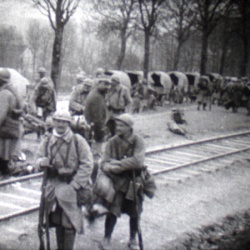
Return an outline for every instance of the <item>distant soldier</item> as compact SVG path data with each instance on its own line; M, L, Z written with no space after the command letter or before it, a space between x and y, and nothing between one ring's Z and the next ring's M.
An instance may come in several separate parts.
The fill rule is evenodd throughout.
M85 79L81 78L79 80L79 75L77 79L78 84L74 89L72 93L71 94L69 104L69 111L70 111L72 115L83 115L85 110L85 106L87 97L91 89L92 85L92 80L88 78Z
M242 100L244 88L243 86L237 78L232 78L232 80L230 84L229 83L225 91L227 93L225 93L227 98L225 101L225 108L228 109L232 108L232 112L235 113L239 112L238 111L238 109L242 104Z
M144 96L144 87L142 81L138 81L132 86L131 91L131 96L133 101L132 102L132 113L139 113L141 108L141 101L143 100Z
M105 72L103 68L98 68L95 73L96 78L103 76Z
M35 88L30 98L30 105L31 113L45 120L48 116L53 114L56 109L56 93L53 87L52 87L48 78L44 77L44 79L43 77Z
M99 77L95 87L91 90L86 99L85 112L84 112L86 120L88 124L95 124L93 125L94 135L94 139L96 143L95 146L96 146L95 150L93 150L94 157L98 158L99 157L100 157L102 142L103 144L106 133L106 130L107 110L105 98L107 93L110 88L110 78L103 76L104 77Z
M173 108L171 113L170 122L168 122L168 129L172 132L176 134L182 135L186 135L187 133L186 127L187 123L187 122L184 118L184 114L183 110L181 110L177 108Z
M117 116L126 112L130 112L131 107L132 103L132 99L128 88L121 84L119 76L115 75L112 75L111 80L111 87L107 95L107 105L109 113L109 119L107 123L107 127L109 128L111 135L111 136L115 135L115 119Z
M198 86L197 103L198 103L197 110L200 110L200 107L202 104L203 110L206 110L207 105L210 100L211 102L210 90L209 85L210 83L208 77L204 76L203 75L200 79L200 83L199 81Z
M38 70L38 76L39 76L37 80L38 80L38 86L41 82L41 79L45 77L47 77L48 81L49 81L49 85L54 88L54 85L51 79L47 76L46 75L47 72L45 68L44 67L40 67Z

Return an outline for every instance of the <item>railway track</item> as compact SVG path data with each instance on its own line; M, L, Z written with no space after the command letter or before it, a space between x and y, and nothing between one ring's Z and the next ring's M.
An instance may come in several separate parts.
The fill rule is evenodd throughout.
M222 166L232 163L233 161L243 159L250 150L250 131L245 131L227 135L210 138L177 145L167 146L162 146L150 148L146 151L146 164L153 175L158 175L165 174L164 179L170 183L174 182L175 183L187 178L191 178L195 175L199 175L205 172L210 172L215 170ZM22 177L15 178L3 181L0 182L0 194L1 198L0 205L0 222L6 220L22 215L30 213L38 209L41 194L40 190L42 173L38 173Z

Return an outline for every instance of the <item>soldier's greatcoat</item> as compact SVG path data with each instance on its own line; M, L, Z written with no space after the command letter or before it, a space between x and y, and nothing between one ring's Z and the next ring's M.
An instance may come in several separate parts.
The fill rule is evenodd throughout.
M142 168L144 163L145 149L145 145L143 140L140 136L133 134L128 138L123 139L117 135L111 138L107 143L104 154L102 158L102 167L111 163L112 159L120 161L120 166L123 170L121 174L115 174L107 173L113 181L116 193L113 201L108 210L115 215L119 217L121 213L126 213L131 216L135 216L134 204L130 202L126 202L126 193L127 193L130 181L132 181L132 170L136 170L136 176L140 176L140 171ZM138 199L142 202L142 193L139 193Z
M88 186L93 165L93 160L89 145L84 138L68 129L64 135L60 137L53 131L52 135L48 135L42 142L39 147L37 155L38 159L42 157L48 157L52 166L48 173L48 178L45 195L46 202L49 204L49 211L51 212L57 203L59 204L66 216L62 216L68 218L70 222L78 233L81 233L83 225L82 220L81 209L77 203L77 191L79 188ZM59 168L68 168L72 169L72 178L65 180L57 173Z

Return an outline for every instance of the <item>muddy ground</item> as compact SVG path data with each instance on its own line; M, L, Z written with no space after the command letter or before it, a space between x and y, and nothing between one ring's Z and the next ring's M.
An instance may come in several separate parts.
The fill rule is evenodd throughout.
M158 190L156 196L151 200L146 198L144 204L144 210L141 221L141 225L144 243L144 249L151 250L169 250L200 249L204 250L215 249L228 250L226 249L242 250L249 249L250 229L250 156L246 153L231 164L220 169L185 180L179 183L167 183L163 176L157 177ZM149 148L160 144L171 145L212 136L220 135L244 129L250 129L250 117L246 117L246 110L240 108L238 113L233 113L221 107L213 106L212 111L197 111L195 104L183 106L187 123L188 136L182 136L171 133L166 127L169 120L171 107L167 105L155 111L135 115L135 130L143 136ZM6 250L11 249L21 249L29 250L38 249L38 240L36 232L37 224L37 212L27 217L19 218L0 225L0 249ZM104 217L97 220L94 224L90 226L85 220L85 235L77 235L75 249L82 249L91 250L100 249L100 243L103 237ZM124 215L118 220L113 237L113 250L119 250L127 249L128 233L128 217ZM37 144L35 135L28 135L23 142L23 148L31 161ZM56 249L53 229L51 233L52 249Z

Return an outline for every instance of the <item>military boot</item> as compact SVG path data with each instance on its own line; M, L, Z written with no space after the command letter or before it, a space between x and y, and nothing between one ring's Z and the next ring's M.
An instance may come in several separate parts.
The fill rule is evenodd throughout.
M137 238L138 228L138 220L135 218L130 218L130 239L128 245L129 249L132 250L140 250L140 248L138 244Z
M135 236L134 238L130 238L130 240L128 244L129 249L132 250L140 250L140 248L137 240Z

